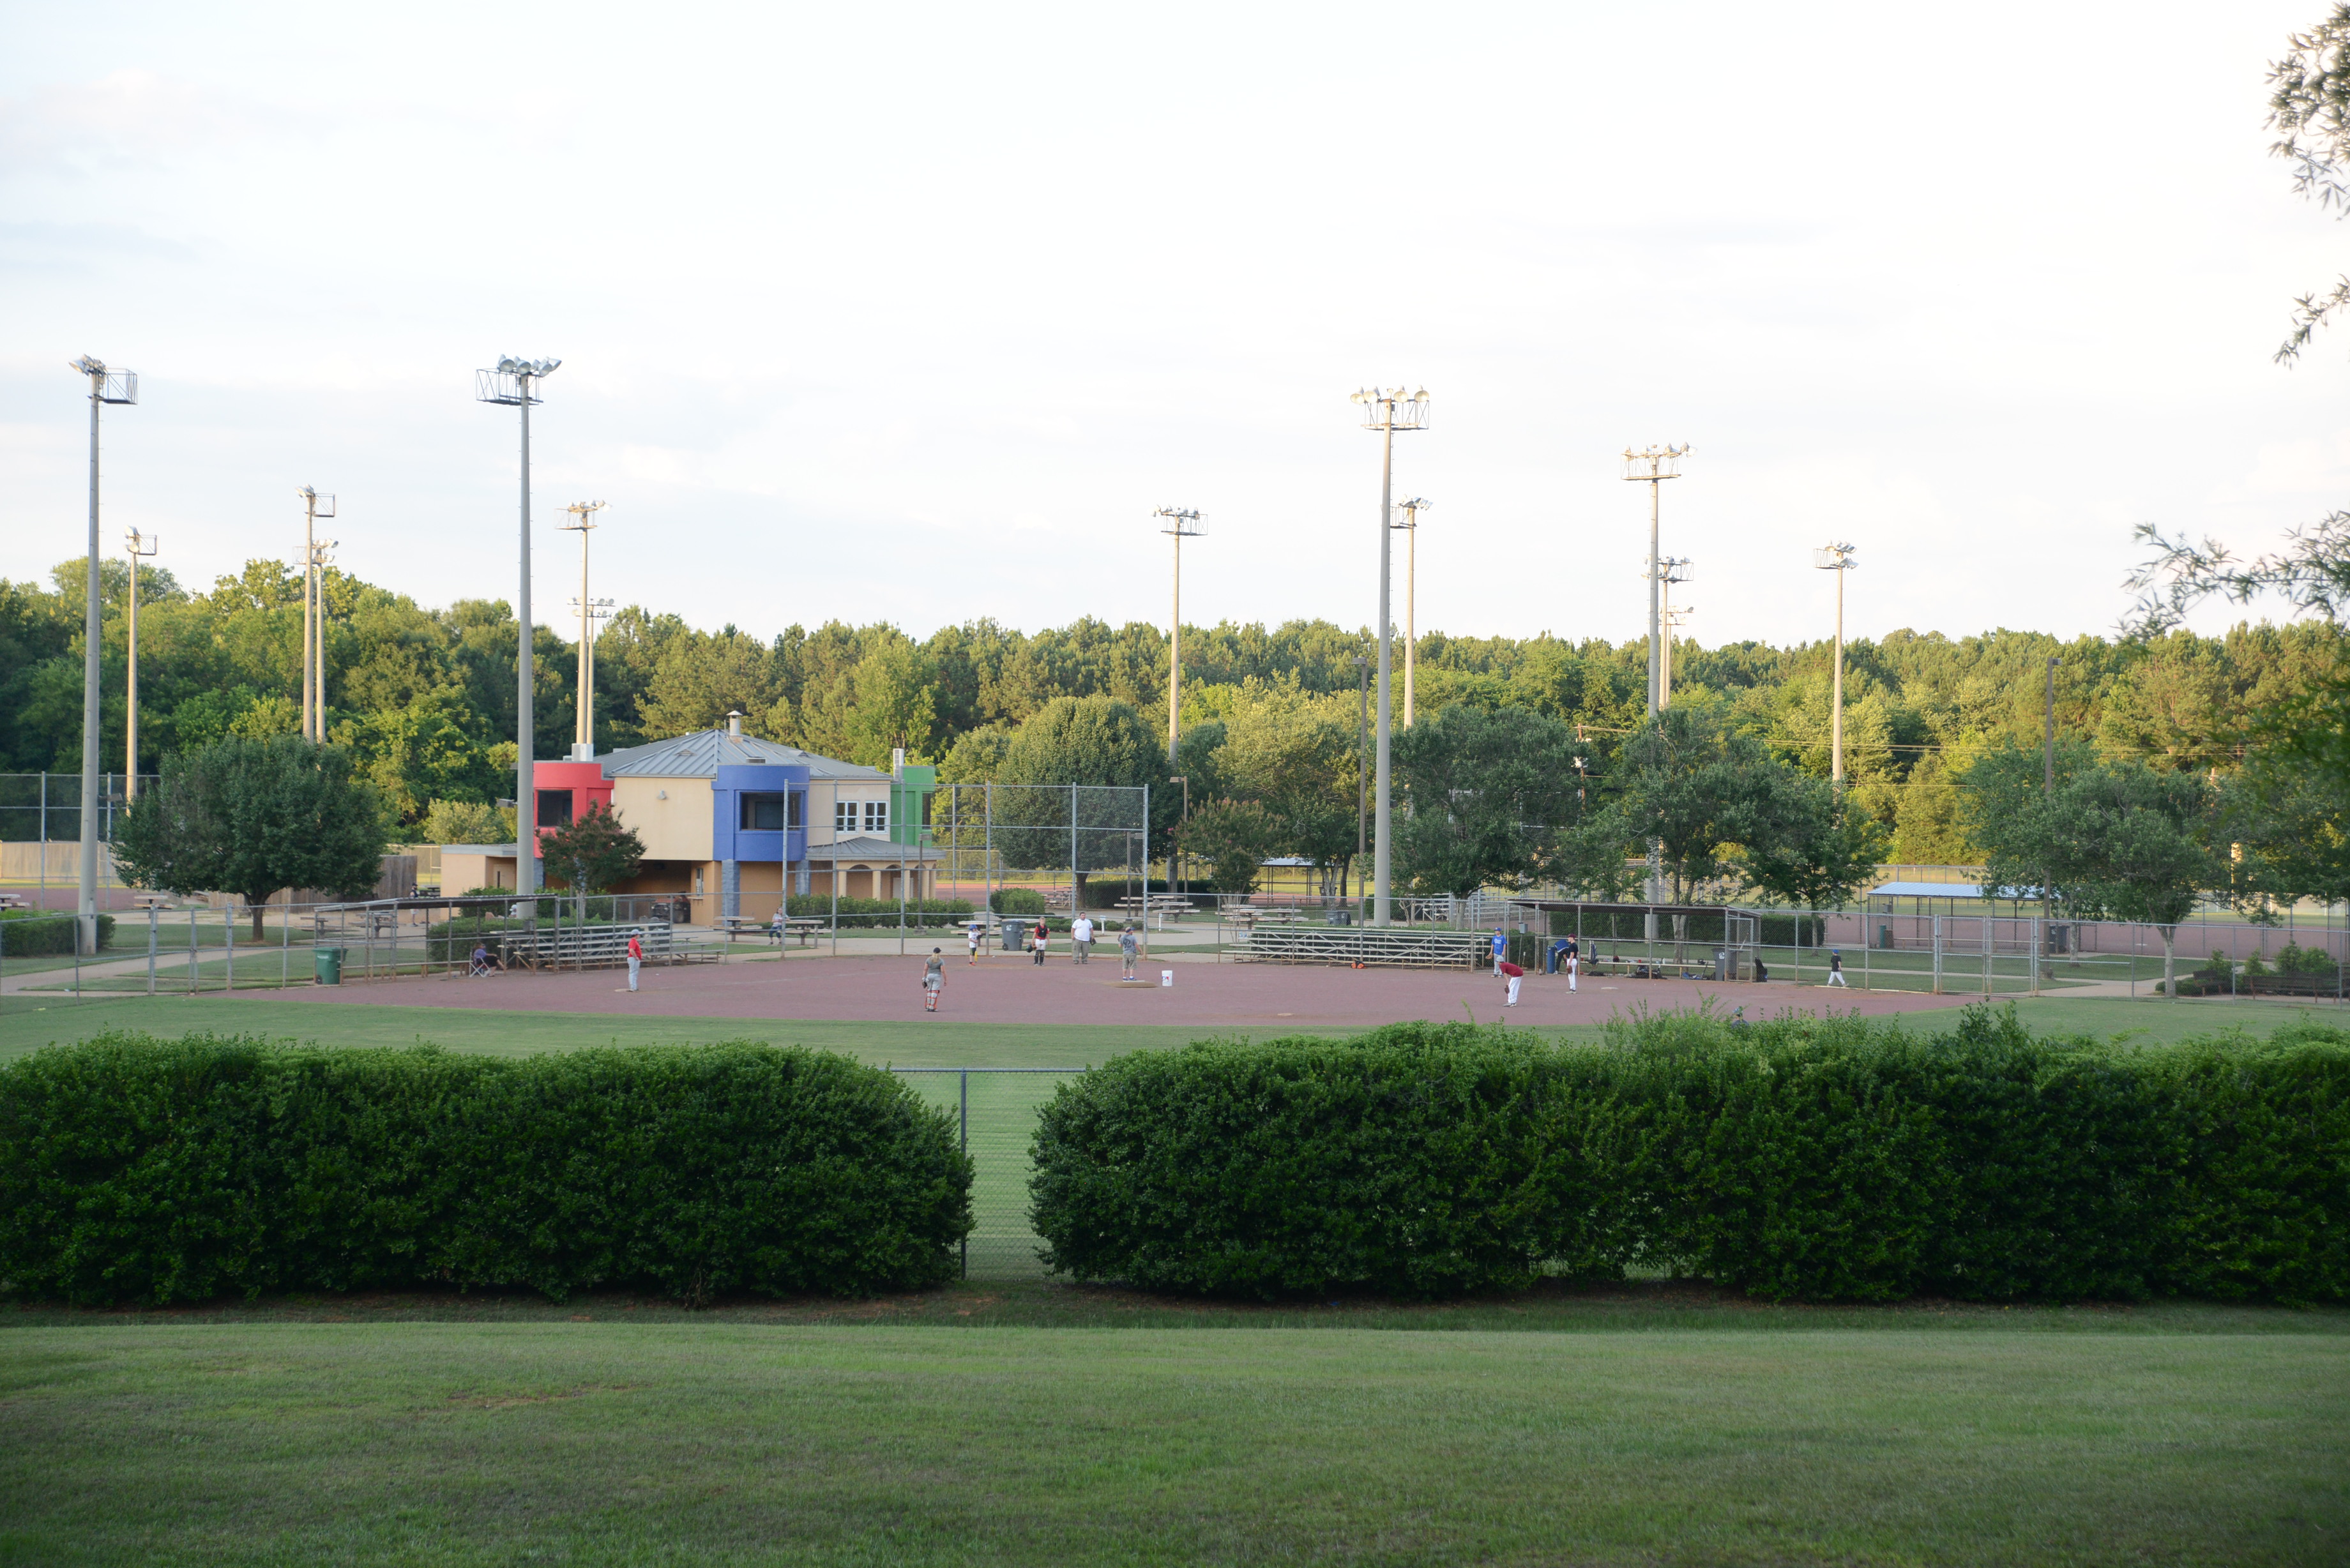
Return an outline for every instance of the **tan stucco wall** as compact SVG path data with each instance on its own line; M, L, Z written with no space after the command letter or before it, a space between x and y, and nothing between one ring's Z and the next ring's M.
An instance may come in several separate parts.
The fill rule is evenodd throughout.
M623 777L614 780L613 808L625 826L635 830L644 845L648 860L708 861L712 853L712 817L713 806L712 782L705 779Z
M445 848L441 857L442 888L445 896L458 896L476 887L498 887L511 888L516 884L516 860L512 855L495 857Z

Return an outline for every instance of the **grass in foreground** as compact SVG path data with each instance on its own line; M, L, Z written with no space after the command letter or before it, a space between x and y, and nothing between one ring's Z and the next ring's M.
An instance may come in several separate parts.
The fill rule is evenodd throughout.
M0 1334L0 1558L49 1563L2282 1563L2340 1562L2350 1524L2350 1343L2338 1335L1826 1333L1367 1334L1325 1329L1118 1332L605 1321L591 1308L580 1322L135 1324L15 1328Z

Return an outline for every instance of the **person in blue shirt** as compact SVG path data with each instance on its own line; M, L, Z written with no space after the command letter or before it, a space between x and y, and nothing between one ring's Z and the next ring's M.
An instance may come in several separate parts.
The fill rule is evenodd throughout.
M1492 961L1497 968L1504 960L1506 950L1506 934L1504 929L1498 926L1492 937Z

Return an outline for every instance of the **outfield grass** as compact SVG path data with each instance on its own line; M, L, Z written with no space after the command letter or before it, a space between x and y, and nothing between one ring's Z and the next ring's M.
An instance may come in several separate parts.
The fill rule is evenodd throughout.
M605 1321L592 1309L582 1322L100 1324L0 1328L0 1559L37 1563L2308 1563L2340 1562L2350 1535L2350 1340L2333 1334L1672 1331L1577 1334L1223 1328L1154 1332Z

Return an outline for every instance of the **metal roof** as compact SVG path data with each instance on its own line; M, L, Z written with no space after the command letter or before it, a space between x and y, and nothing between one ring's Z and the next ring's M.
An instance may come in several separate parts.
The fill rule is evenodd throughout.
M1983 897L1981 885L1976 883L1902 881L1889 881L1869 890L1870 896L1978 899Z
M811 778L877 783L890 782L887 773L749 736L735 737L720 729L712 729L615 752L598 759L607 777L714 778L719 766L752 763L783 763L808 766Z
M944 858L944 852L937 847L898 843L891 840L868 836L858 836L824 844L811 843L806 847L808 859L823 858L832 864L853 860L894 864L901 858L909 864Z
M2041 891L2038 887L2001 888L1986 891L1982 885L1976 883L1908 881L1889 881L1869 890L1869 896L1964 899L1981 899L1987 898L2008 901L2027 901L2039 898Z

